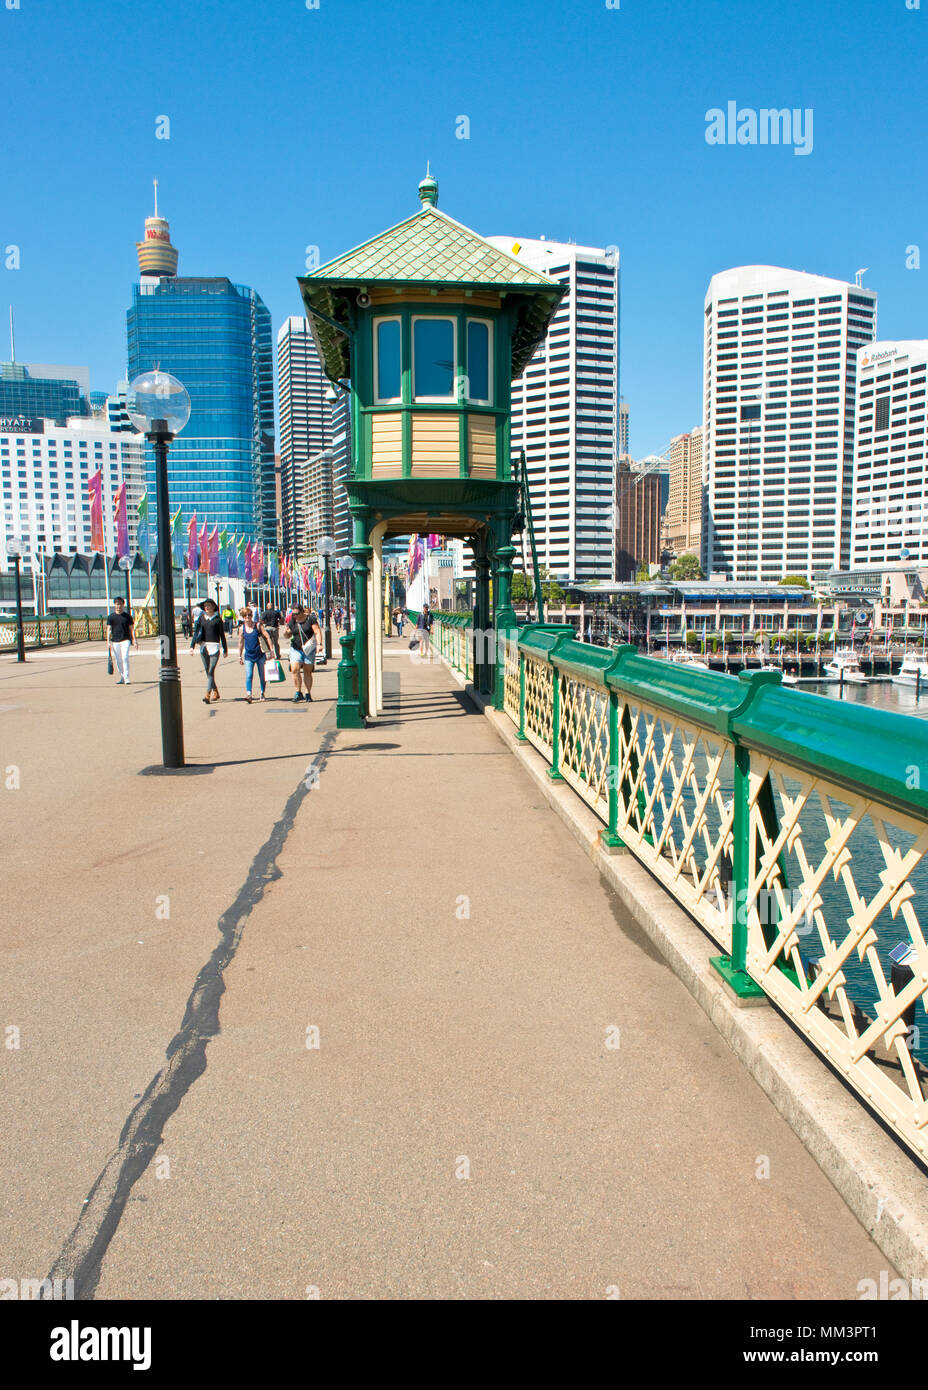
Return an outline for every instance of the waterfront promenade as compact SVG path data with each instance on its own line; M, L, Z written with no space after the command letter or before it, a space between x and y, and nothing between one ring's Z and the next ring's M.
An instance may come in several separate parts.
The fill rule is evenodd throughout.
M385 643L385 715L365 732L335 731L335 662L317 675L313 704L245 705L238 662L220 663L221 704L204 707L200 660L183 655L187 771L160 775L160 749L155 656L136 656L130 688L106 677L101 646L56 650L0 664L3 789L2 1019L20 1043L3 1051L0 1277L75 1277L78 1297L134 1298L509 1298L849 1298L889 1265L816 1164L616 897L498 736L443 667L412 662L404 641Z

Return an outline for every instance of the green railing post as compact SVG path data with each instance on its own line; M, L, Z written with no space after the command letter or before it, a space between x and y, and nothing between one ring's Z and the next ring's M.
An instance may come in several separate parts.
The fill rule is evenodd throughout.
M552 766L547 771L547 776L553 781L564 781L563 777L559 770L560 716L560 685L558 668L551 662L552 676Z
M733 745L734 774L733 778L732 869L732 880L729 886L729 900L731 915L731 956L710 957L710 963L728 984L739 999L764 998L764 991L748 974L746 968L749 900L750 856L750 806L749 797L750 751L736 740Z
M519 719L517 739L523 742L528 740L525 731L525 661L523 653L519 650L517 645L517 655L519 663Z
M624 848L624 843L617 831L619 800L617 777L620 757L618 696L615 691L610 691L608 696L609 702L608 727L608 826L600 834L601 841L607 848Z

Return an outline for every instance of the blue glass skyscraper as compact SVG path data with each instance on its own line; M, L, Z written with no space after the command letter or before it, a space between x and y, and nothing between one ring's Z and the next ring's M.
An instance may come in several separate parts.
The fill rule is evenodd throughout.
M191 395L191 417L185 429L172 444L169 455L169 483L172 511L182 505L185 523L195 510L200 525L204 521L273 545L276 538L272 340L270 314L257 292L223 277L176 277L169 268L176 265L176 252L170 244L167 222L156 216L146 221L146 242L139 243L140 283L133 287L133 301L127 315L129 379L157 365L180 380ZM150 500L155 496L154 462L149 450L148 479Z

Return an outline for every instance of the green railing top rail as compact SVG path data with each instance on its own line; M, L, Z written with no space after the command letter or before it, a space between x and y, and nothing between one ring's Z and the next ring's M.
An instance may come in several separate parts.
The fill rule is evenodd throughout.
M903 714L787 688L775 680L761 688L731 720L732 734L743 744L808 768L869 797L884 799L921 818L928 818L928 721Z
M928 819L928 721L783 687L779 671L744 672L737 677L639 654L636 647L599 648L577 641L555 625L528 625L519 632L519 652L587 683L629 695L728 739L815 773L868 798L884 799L919 819Z

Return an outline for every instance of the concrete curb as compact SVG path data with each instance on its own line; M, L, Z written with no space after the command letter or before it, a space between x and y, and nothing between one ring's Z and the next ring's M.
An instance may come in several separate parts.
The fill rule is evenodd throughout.
M636 924L649 936L676 974L824 1172L881 1251L904 1279L924 1279L928 1274L928 1177L856 1096L779 1013L769 1004L747 1009L739 1005L708 962L720 950L631 854L606 850L599 838L603 825L568 785L550 781L547 764L532 745L520 742L510 717L493 709L484 696L445 662L446 666L526 770L533 782L612 888Z

